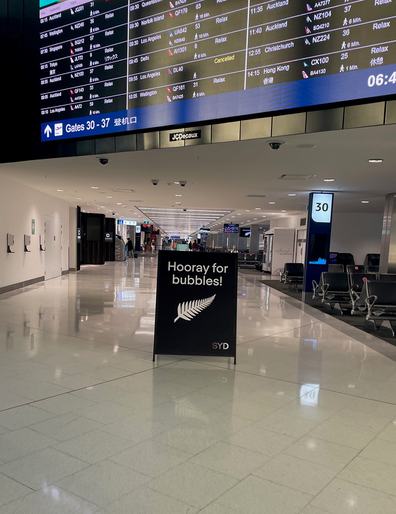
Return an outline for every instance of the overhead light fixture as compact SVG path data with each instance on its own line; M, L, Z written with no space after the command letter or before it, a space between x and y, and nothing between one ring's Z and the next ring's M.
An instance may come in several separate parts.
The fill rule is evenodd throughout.
M266 215L262 215L263 218L268 217Z
M280 211L283 213L284 213L288 212L285 210Z
M106 196L107 199L111 199L114 197L110 196Z
M241 213L237 213L238 216L241 216Z
M122 205L122 202L117 202L117 205Z
M369 161L367 162L372 163L382 163L383 161L383 159L369 159Z
M250 222L252 220L247 220L247 222Z
M254 218L254 220L258 220L258 218Z
M324 181L327 182L333 182L336 180L333 178L325 178Z
M99 189L99 187L97 186L91 186L91 189Z
M256 207L255 210L260 210L261 208L260 207Z
M57 192L64 192L64 190L62 189L57 189Z
M181 202L175 202L176 205L181 205Z
M273 205L277 202L274 201L270 201L269 204L271 205Z
M79 197L76 197L77 200L81 200L83 198Z
M289 193L288 196L290 197L294 197L297 195L294 193Z
M176 197L182 197L182 195L180 194L175 194Z
M368 204L371 203L367 200L362 200L361 203L364 204Z

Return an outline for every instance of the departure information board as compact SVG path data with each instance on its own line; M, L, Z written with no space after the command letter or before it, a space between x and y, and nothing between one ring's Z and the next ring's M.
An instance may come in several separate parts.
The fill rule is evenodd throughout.
M396 0L319 0L315 1L289 0L260 1L256 0L40 0L40 58L41 140L46 141L177 125L187 125L212 120L396 94Z

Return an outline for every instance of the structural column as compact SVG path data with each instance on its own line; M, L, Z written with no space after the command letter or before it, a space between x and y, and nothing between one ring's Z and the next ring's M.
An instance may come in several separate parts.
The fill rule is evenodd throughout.
M252 255L258 252L259 248L259 226L257 225L252 225L251 228L250 242L249 251Z
M380 273L396 273L396 193L387 194L385 201L382 232L380 260Z

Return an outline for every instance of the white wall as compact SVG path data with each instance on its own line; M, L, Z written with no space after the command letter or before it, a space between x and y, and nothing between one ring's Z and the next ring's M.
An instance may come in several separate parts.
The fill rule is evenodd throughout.
M383 215L381 214L347 213L339 213L335 212L333 215L332 232L330 250L336 252L344 252L353 253L356 264L363 264L367 253L380 253Z
M61 264L62 270L68 270L69 266L68 259L69 235L69 203L4 178L0 176L0 287L11 285L44 276L46 252L39 252L39 235L44 233L44 215L62 218L62 239ZM15 235L15 244L12 248L13 254L7 254L7 232ZM24 234L31 235L31 254L24 252ZM31 219L35 219L35 236L31 234Z
M270 229L277 228L275 227L291 228L298 229L302 229L306 228L306 225L302 226L300 226L300 220L307 217L307 213L301 213L301 214L274 219L270 220Z

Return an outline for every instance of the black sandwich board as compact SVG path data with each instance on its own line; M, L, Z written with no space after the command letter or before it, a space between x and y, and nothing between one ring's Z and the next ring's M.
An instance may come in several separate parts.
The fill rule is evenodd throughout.
M229 357L233 357L236 364L237 291L237 254L189 252L160 251L158 259L157 293L153 361L156 355L183 355Z

